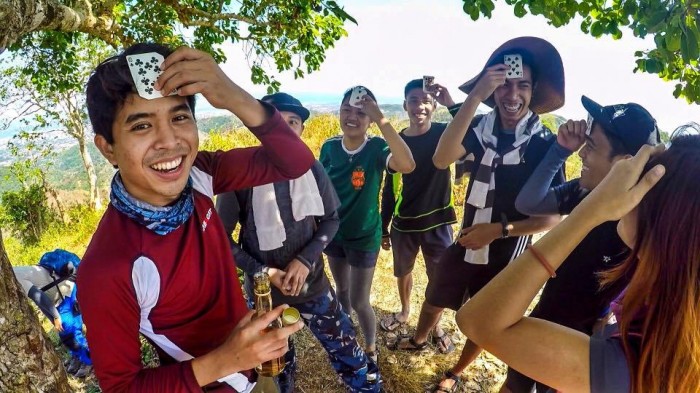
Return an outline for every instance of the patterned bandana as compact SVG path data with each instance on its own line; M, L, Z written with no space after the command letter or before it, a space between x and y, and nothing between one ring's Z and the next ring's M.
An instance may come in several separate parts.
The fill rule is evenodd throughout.
M142 201L137 200L128 193L124 186L119 172L117 172L112 181L111 186L110 203L119 211L159 235L166 235L179 227L191 216L194 210L193 183L192 178L190 177L180 197L173 205L164 207L154 206Z

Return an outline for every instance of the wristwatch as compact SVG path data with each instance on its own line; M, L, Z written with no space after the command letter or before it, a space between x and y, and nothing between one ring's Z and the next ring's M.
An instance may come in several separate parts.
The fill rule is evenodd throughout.
M510 232L508 228L509 224L505 213L501 213L502 237L501 235L502 240L503 239L508 238L510 234L509 232Z

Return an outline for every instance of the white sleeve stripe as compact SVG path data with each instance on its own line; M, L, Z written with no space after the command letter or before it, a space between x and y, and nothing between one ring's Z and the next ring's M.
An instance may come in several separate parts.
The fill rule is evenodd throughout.
M209 174L196 167L192 167L190 174L193 180L193 185L194 189L207 196L212 200L214 196L213 185L213 177Z
M140 333L147 337L166 353L174 359L180 362L193 359L193 356L183 350L164 335L155 333L152 325L149 319L150 312L155 307L158 302L160 293L160 278L158 270L153 261L147 257L141 256L134 263L132 270L132 280L141 312L140 315ZM239 373L235 373L218 379L221 382L226 383L239 392L249 393L255 384L250 383L245 375Z

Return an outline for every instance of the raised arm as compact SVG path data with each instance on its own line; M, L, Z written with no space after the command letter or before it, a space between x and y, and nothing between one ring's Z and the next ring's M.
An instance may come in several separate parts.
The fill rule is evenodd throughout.
M387 143L392 154L389 160L388 167L392 170L401 173L411 173L415 168L415 162L411 152L404 140L398 134L390 122L386 119L376 103L369 95L365 95L362 99L363 110L367 113L371 120L377 124L383 136Z
M468 153L462 145L462 141L466 135L470 124L474 117L479 104L489 98L497 87L504 84L507 68L504 64L499 64L486 69L474 88L449 124L440 139L433 157L433 162L436 167L440 169L444 169Z
M548 272L529 250L522 254L471 299L457 312L456 320L460 329L472 340L517 370L560 391L573 392L590 392L589 337L579 332L539 319L522 317L527 308L540 289L550 277ZM570 253L591 229L606 221L619 219L633 209L646 193L663 176L663 167L657 166L640 179L640 175L654 149L645 145L633 159L619 161L603 182L576 208L567 219L547 233L535 246L552 267L556 270Z
M524 214L532 216L560 214L559 203L554 187L551 187L552 181L568 157L582 146L585 141L586 121L568 121L560 126L557 136L557 142L552 145L543 159L523 187L515 201L515 206L517 210Z

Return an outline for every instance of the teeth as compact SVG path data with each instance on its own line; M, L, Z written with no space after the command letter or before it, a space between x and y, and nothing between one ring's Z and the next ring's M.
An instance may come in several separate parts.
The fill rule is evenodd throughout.
M354 123L346 122L345 125L351 127L355 127L358 126Z
M504 104L504 109L508 112L516 112L520 109L521 105L519 104L512 105Z
M171 170L178 167L180 165L182 161L182 157L179 157L171 161L159 163L152 165L151 168L160 171L166 171Z

